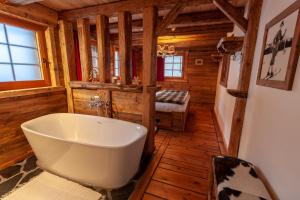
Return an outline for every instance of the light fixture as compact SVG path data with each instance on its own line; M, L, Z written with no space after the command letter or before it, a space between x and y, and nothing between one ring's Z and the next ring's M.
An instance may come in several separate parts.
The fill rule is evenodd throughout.
M157 56L160 57L170 56L175 54L175 46L173 45L163 44L165 45L157 45Z

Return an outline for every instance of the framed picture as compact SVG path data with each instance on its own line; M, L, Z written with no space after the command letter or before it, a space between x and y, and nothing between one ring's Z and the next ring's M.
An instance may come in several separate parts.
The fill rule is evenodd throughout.
M224 54L221 63L220 61L221 67L221 71L220 84L224 86L225 87L227 87L228 78L229 74L230 62L230 58L231 58L230 54Z
M300 23L299 13L300 1L297 1L277 16L266 25L264 39L257 80L257 84L270 87L287 90L291 90L293 85L294 78L298 62L299 54Z

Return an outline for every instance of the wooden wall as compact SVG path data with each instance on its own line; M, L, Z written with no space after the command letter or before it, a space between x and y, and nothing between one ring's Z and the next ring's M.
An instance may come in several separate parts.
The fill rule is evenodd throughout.
M111 99L112 114L113 118L120 119L137 123L141 123L142 121L143 104L142 99L142 92L132 92L116 91L96 89L97 90L79 89L73 89L74 112L76 113L94 115L106 116L105 108L100 109L100 113L97 113L97 108L90 108L89 105L93 96L100 96L101 99L106 101Z
M0 97L0 144L0 170L18 161L23 159L31 153L32 151L21 129L20 125L24 122L35 118L44 115L52 113L61 112L67 112L66 97L64 88L42 88L38 89L35 89L19 91L13 91L1 92Z
M218 72L219 63L212 61L211 56L212 52L194 51L189 51L187 61L186 80L170 81L158 82L158 85L162 86L162 88L171 89L185 90L189 90L191 95L191 103L208 104L214 104ZM195 65L195 59L203 59L203 65Z

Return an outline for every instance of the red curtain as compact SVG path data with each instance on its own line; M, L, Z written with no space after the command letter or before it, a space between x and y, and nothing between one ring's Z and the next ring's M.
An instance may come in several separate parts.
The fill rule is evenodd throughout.
M157 57L157 81L164 81L164 58L162 57Z
M76 68L77 76L77 80L81 81L82 79L81 63L80 59L80 55L79 44L78 35L76 31L73 32L74 41L75 57Z

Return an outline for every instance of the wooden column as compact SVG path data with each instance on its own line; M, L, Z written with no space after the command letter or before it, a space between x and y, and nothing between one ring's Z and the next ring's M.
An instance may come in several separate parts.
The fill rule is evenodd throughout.
M96 20L97 38L98 56L99 76L99 80L101 83L105 83L110 77L106 77L108 69L109 71L110 69L110 47L109 28L109 19L107 16L101 15L97 15Z
M131 83L131 67L132 69L131 62L132 57L131 55L132 25L132 21L131 14L128 12L119 12L118 15L118 19L119 39L119 48L120 68L120 74L121 84L126 84L126 85Z
M89 81L90 69L92 66L91 48L90 35L90 26L89 19L77 19L78 38L79 42L80 55L81 65L82 77L82 81Z
M46 29L45 34L46 42L48 57L49 67L51 82L52 86L57 87L55 86L60 86L59 72L58 65L56 48L55 39L55 33L54 26L50 26Z
M143 113L143 124L148 130L147 140L145 148L145 154L148 155L152 154L155 148L154 140L155 134L155 104L156 82L156 57L157 51L156 53L157 41L156 29L157 17L157 8L152 6L144 8L143 34L143 104L144 108Z
M74 49L73 28L71 23L61 20L59 22L59 33L61 52L63 68L64 76L64 84L66 88L67 93L68 111L69 112L74 112L73 102L72 91L70 87L70 81L76 80L77 79L76 74L76 68L74 50Z
M262 0L250 0L248 9L248 22L247 31L245 35L244 42L243 51L243 58L240 73L238 86L238 90L241 91L248 92L249 88L251 74L255 49L256 45L257 35L258 30L262 4ZM233 156L237 156L238 154L239 147L242 131L244 119L245 111L247 100L246 98L237 98L235 104L233 115L229 145L229 154Z

